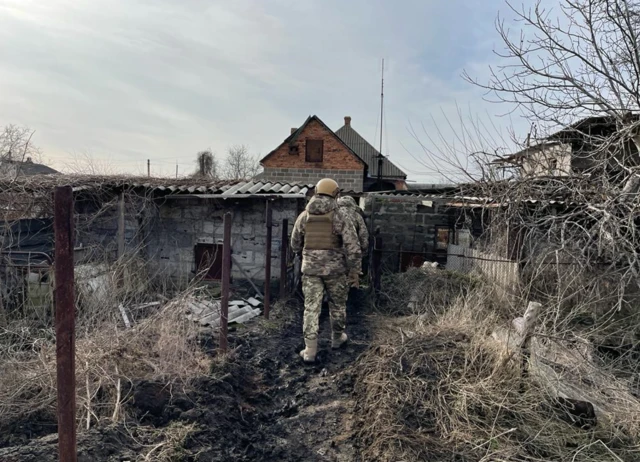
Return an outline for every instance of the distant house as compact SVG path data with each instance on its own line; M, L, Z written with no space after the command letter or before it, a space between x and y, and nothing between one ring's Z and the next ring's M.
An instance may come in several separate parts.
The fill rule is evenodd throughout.
M25 161L5 160L0 161L0 176L8 176L12 177L25 176L42 175L57 174L59 172L43 164L36 163L28 156Z
M492 163L499 168L514 169L522 176L531 177L560 177L587 174L595 167L601 164L603 156L612 162L606 167L616 169L618 161L627 166L640 164L637 145L632 139L617 140L605 149L602 141L615 139L615 135L618 130L617 122L613 117L605 116L595 116L583 119L568 127L554 133L537 143L506 157L497 160ZM637 122L640 118L637 114L629 114L629 122ZM613 152L610 150L614 150L614 155L604 154Z
M292 128L289 136L275 149L262 159L260 163L264 169L260 180L312 184L323 178L328 177L335 179L343 190L359 192L378 189L385 190L406 189L406 175L384 157L379 158L379 153L350 126L351 118L345 116L345 126L334 133L321 119L314 115L307 118L303 125L298 128ZM381 184L378 184L378 165L381 160L382 166Z
M383 156L351 126L351 116L344 116L344 125L336 131L336 135L348 145L368 166L367 174L364 180L364 191L389 190L407 190L406 179L408 175L390 161L387 157ZM380 179L378 176L379 165L381 165L381 172ZM382 183L378 186L378 179Z

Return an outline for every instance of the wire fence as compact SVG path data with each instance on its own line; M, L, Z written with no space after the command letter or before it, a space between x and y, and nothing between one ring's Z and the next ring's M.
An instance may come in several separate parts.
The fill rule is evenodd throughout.
M448 251L446 269L466 274L477 274L500 287L506 289L517 287L520 281L520 270L518 262L507 260L475 249L449 244Z

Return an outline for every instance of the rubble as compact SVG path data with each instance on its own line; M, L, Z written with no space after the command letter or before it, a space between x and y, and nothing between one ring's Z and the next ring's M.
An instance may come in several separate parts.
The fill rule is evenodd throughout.
M192 297L187 302L187 319L198 323L203 326L216 327L220 326L220 315L221 305L220 300L208 300ZM228 315L228 322L242 324L260 315L262 302L253 296L246 299L233 300L229 302Z

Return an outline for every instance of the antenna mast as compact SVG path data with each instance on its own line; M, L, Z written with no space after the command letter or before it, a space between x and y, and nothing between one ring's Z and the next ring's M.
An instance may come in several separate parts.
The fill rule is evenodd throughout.
M378 168L377 175L378 189L381 190L382 188L382 173L383 157L382 153L383 137L383 114L384 92L384 58L382 59L381 90L381 98L380 121L380 146L378 158Z

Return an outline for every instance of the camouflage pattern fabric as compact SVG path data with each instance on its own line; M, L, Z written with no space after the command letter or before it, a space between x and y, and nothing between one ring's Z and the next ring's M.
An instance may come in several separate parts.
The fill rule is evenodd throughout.
M361 272L361 254L360 243L352 220L348 217L347 213L343 208L339 208L334 198L322 195L316 195L310 200L305 211L300 214L294 226L291 239L291 246L294 253L302 253L303 258L302 265L302 271L303 275L324 277L345 274L351 271ZM334 211L333 218L333 233L342 237L343 249L313 250L304 249L304 240L306 223L309 215L322 215Z
M348 287L346 275L323 277L304 275L302 281L305 304L303 323L303 335L306 340L312 340L317 339L319 328L319 319L321 311L323 297L325 290L329 297L329 306L332 330L334 334L340 334L345 331L346 323L346 303L348 292Z
M363 255L367 253L369 244L369 233L360 208L352 197L348 196L344 196L337 200L339 207L344 208L348 213L349 218L351 219L356 230Z

